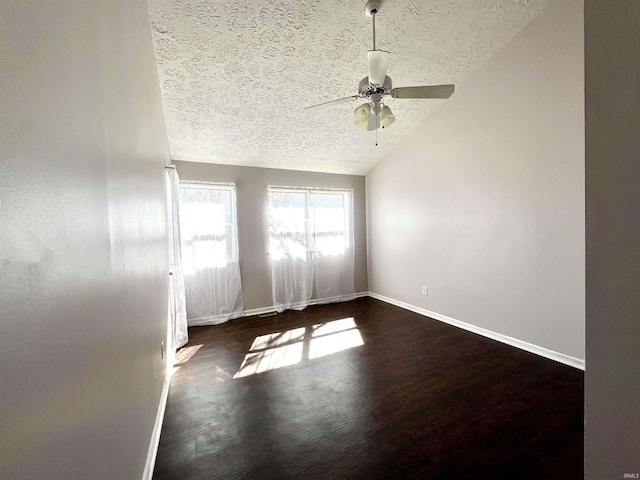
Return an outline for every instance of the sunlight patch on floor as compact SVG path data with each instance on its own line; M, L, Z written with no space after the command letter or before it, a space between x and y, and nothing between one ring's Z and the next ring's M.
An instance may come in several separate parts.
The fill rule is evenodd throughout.
M296 364L300 362L302 356L303 342L297 342L286 346L271 348L255 353L251 353L247 354L238 372L234 375L234 379Z
M339 332L317 338L313 338L310 344L309 359L313 359L359 346L365 345L359 332L356 328L352 330Z
M281 345L296 341L302 341L305 334L305 328L303 327L294 329L283 332L278 332L257 337L252 344L251 351L253 351L271 348Z
M325 323L319 324L313 326L313 337L319 337L323 335L327 335L351 329L357 329L353 316L348 318L346 318Z
M307 327L301 327L285 331L258 336L253 342L249 353L245 357L238 371L233 377L235 379L284 367L294 365L305 359L314 359L356 347L365 344L352 316L350 317Z
M183 347L179 349L175 356L174 365L179 365L188 362L193 356L203 345L201 344L199 345L195 345L187 347Z

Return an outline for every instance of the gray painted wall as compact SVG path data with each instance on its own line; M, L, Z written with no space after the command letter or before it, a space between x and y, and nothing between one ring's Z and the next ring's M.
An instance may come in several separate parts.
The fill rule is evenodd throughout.
M585 291L584 268L584 93L583 4L581 0L556 0L453 95L392 154L367 175L369 288L372 292L573 357L584 360ZM428 286L428 296L421 295L421 285ZM401 119L391 128L402 128Z
M167 368L160 354L160 344L167 336L168 269L167 262L164 165L168 150L145 0L37 1L3 0L0 12L0 208L2 215L0 242L0 477L4 479L141 479Z
M586 90L586 303L587 350L586 389L586 478L593 480L623 478L624 473L640 473L640 192L640 3L636 0L586 0L585 5Z
M331 174L275 169L222 165L176 161L175 165L181 180L188 180L218 182L230 182L236 185L239 246L243 296L246 310L272 306L271 271L268 255L268 202L267 185L354 189L355 252L354 265L355 286L356 292L365 292L369 289L367 282L365 192L365 176Z

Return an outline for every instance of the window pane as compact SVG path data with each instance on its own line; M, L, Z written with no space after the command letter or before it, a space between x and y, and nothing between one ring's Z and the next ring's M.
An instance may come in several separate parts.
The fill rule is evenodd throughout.
M284 257L305 258L308 247L306 228L307 208L307 192L269 192L270 245L270 253L275 259Z
M329 255L342 254L348 246L347 240L346 205L346 195L341 192L324 192L320 193L312 192L312 198L314 225L315 249L323 255Z

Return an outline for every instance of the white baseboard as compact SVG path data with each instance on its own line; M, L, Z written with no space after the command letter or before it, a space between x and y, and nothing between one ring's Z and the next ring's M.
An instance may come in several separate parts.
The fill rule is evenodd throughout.
M269 306L260 308L245 310L244 315L245 317L250 316L276 312L275 306ZM341 299L341 297L327 297L329 298L317 299L312 299L308 305L316 305L320 301L322 304L327 303L331 303L337 301ZM353 294L353 298L350 298L350 300L367 296L371 294L366 291L364 292L360 292Z
M172 361L171 365L167 364L167 374L164 381L163 387L150 443L147 455L145 466L143 473L142 480L152 480L159 443L168 395L172 371L173 371Z
M265 307L253 309L245 310L244 315L245 317L257 315L260 315L268 313L276 312L276 310L274 306L268 306L270 307Z
M454 319L450 317L418 307L396 300L371 292L369 292L369 296L385 302L446 323L483 336L515 347L570 366L578 369L585 370L585 361L514 338Z

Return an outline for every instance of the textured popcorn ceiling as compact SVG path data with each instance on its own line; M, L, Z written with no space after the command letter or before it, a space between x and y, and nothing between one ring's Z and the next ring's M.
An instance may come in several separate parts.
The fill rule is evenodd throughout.
M389 99L388 104L398 120L389 128L378 131L379 146L375 147L375 132L366 132L355 126L352 112L358 101L315 112L304 111L302 107L355 94L360 80L367 75L366 53L372 42L371 19L364 14L364 0L148 0L149 10L172 159L180 160L354 174L365 174L445 100L411 100ZM480 67L549 4L551 0L385 0L376 21L377 48L392 52L388 74L396 87L450 83L458 84Z

